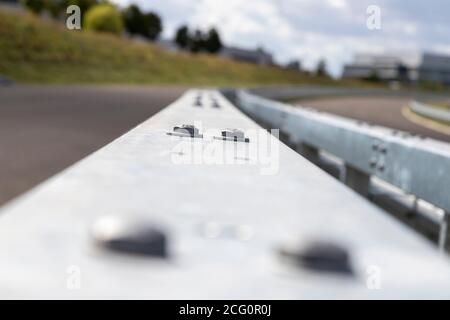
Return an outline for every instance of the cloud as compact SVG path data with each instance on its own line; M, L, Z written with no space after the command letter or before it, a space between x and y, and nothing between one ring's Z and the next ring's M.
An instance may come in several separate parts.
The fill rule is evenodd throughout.
M436 50L448 53L448 40L450 36L450 28L448 16L450 9L450 1L446 0L423 1L419 0L327 0L323 1L311 0L227 0L223 1L211 0L133 0L144 8L157 11L162 15L165 27L164 37L171 37L178 26L184 23L201 28L216 26L220 31L226 43L248 47L262 46L274 53L278 61L284 63L291 59L300 59L306 68L314 68L320 58L325 58L333 75L339 75L344 63L350 61L356 52L365 52L411 54L426 50ZM366 26L366 7L374 4L380 6L382 26L381 30L368 30ZM130 0L114 0L122 5L129 4Z

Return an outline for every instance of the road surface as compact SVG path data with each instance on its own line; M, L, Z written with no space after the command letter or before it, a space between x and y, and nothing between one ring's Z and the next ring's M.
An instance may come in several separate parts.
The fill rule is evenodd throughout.
M0 87L0 205L13 198L100 148L150 117L180 96L187 88L177 87L165 87L89 86L12 86L10 87Z
M402 110L412 99L408 97L391 97L368 96L364 97L332 97L309 100L303 100L296 103L305 107L310 107L322 111L331 113L350 118L366 121L375 124L419 134L435 139L443 141L450 142L450 136L424 127L411 122L402 115Z

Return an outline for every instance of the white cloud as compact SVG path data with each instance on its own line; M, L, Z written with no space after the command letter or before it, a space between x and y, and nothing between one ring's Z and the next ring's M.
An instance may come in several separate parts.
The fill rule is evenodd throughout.
M328 5L334 8L340 9L344 9L348 8L348 4L346 0L327 0Z

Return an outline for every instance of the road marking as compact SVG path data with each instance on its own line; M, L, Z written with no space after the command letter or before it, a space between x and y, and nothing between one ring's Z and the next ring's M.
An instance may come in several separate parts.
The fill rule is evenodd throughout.
M439 122L419 115L411 111L410 107L408 106L404 106L401 111L402 115L408 120L416 124L438 132L450 136L450 126L440 123Z

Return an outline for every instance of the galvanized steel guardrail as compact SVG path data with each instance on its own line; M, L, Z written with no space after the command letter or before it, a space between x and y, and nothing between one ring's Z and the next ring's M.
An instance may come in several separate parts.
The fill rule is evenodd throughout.
M434 107L417 101L411 101L410 106L411 110L420 115L435 119L441 121L450 122L450 109L446 110L446 109Z
M302 98L300 99L311 98L321 98L326 96L330 97L353 96L358 96L407 97L419 101L443 101L448 99L449 92L429 92L417 90L401 89L397 90L382 88L367 88L353 87L325 86L303 85L296 85L294 86L276 86L249 88L247 92L266 98L281 101L287 101Z
M273 128L278 128L287 138L290 145L296 146L304 144L317 149L324 150L342 159L347 167L367 176L375 176L401 189L443 209L448 213L450 209L450 145L446 143L400 131L378 126L370 125L366 123L303 108L294 108L289 105L257 96L246 91L236 91L236 102L242 110L255 119L263 122Z

